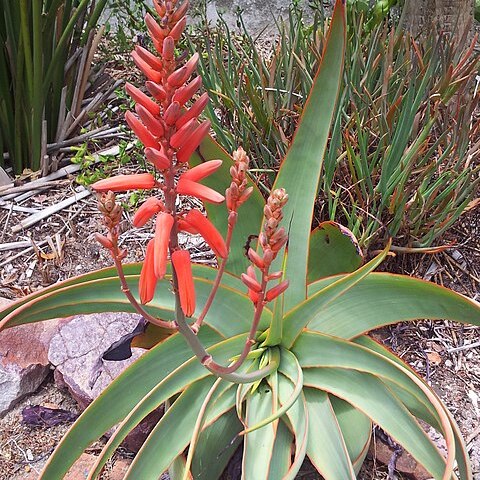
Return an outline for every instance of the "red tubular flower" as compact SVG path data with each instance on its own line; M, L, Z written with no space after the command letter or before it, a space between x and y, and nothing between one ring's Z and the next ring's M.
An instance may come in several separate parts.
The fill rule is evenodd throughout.
M199 58L199 54L195 53L187 62L186 64L178 69L171 73L167 79L168 84L174 87L179 87L185 83L195 70L197 66Z
M147 129L148 131L156 137L163 137L165 131L163 126L161 122L156 118L142 105L137 103L135 107L136 112Z
M154 165L156 169L160 170L164 170L170 167L171 163L167 156L163 152L162 154L162 150L157 150L149 147L144 149L144 152L148 161Z
M154 55L144 48L136 44L135 49L135 50L139 56L141 58L153 69L158 71L162 71L163 65L162 60L158 57Z
M142 143L147 147L158 149L159 147L159 143L155 138L148 130L132 112L127 111L125 115L125 119L130 127L134 132Z
M140 56L136 51L132 51L131 56L134 62L137 66L144 74L148 79L157 83L161 82L162 78L161 73L155 70L144 60Z
M189 5L189 1L185 0L176 10L173 14L172 17L172 22L178 22L186 13L188 9Z
M202 236L211 248L217 257L226 258L228 254L227 246L222 236L211 222L197 209L191 209L185 217L185 221L190 225Z
M209 97L207 92L200 96L190 109L184 112L182 116L176 121L176 128L180 128L190 120L193 118L197 118L202 112L209 101Z
M222 164L222 160L211 160L200 164L188 170L180 176L181 178L190 180L196 182L201 180L214 173Z
M258 255L256 251L251 248L250 248L247 253L248 257L252 263L260 269L263 269L265 266L263 259Z
M168 61L172 61L174 58L175 44L174 40L171 36L167 36L164 40L163 42L162 51L162 56L164 60Z
M181 108L178 102L172 102L166 110L163 117L165 122L168 126L172 126L175 124L179 117L181 113Z
M201 124L195 130L190 137L188 142L184 144L180 150L176 154L177 159L180 163L184 163L188 162L191 156L198 147L202 141L208 133L210 128L210 121L206 120Z
M160 279L164 277L166 270L168 247L170 237L170 233L174 223L174 220L171 214L164 212L160 212L157 217L156 224L154 242L154 269L156 277Z
M182 17L171 30L170 32L170 36L177 42L180 38L186 26L187 21L186 17Z
M162 40L167 36L168 32L167 30L160 27L160 26L155 19L151 14L147 13L145 17L144 18L147 28L149 31L151 37L156 39L157 40Z
M153 215L159 212L164 210L164 205L162 201L155 197L150 197L142 204L135 214L132 222L134 226L138 228L144 226Z
M195 235L199 233L194 227L181 218L178 218L177 222L178 230L186 232Z
M193 134L197 127L197 123L196 119L192 119L175 132L170 139L170 146L173 148L178 149L183 146L187 142L189 142Z
M195 308L195 290L191 266L190 253L185 250L178 250L172 253L172 263L176 273L178 281L178 286L181 308L186 317L190 317L194 314Z
M260 284L254 276L252 279L252 276L244 273L241 274L241 279L244 284L251 290L257 293L261 292L261 286Z
M220 203L224 201L224 197L220 194L214 190L201 184L181 177L177 185L177 193L185 195L190 195L211 203Z
M129 83L126 83L125 88L126 91L134 101L144 106L152 115L157 116L160 114L160 107L157 103L153 101L144 93L136 87Z
M148 242L147 249L145 259L142 268L139 281L139 290L140 300L142 304L148 303L153 299L156 287L157 282L157 278L154 271L154 241L153 239Z
M146 81L145 83L146 87L149 92L157 101L161 102L165 100L167 96L166 92L162 86L150 81Z
M192 98L192 97L202 85L202 77L198 76L188 84L178 89L175 93L173 97L173 101L178 101L180 105L184 106L183 105Z
M281 294L288 288L289 284L289 280L288 279L281 282L266 292L265 298L267 302L271 301L277 297Z
M114 192L138 189L152 189L155 185L155 179L150 173L144 173L142 174L120 175L95 182L92 186L93 189L98 192L105 192L110 191Z

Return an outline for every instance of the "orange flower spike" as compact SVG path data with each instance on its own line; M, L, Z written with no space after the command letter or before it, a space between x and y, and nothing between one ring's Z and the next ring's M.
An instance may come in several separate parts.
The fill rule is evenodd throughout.
M184 163L188 162L190 158L205 137L207 136L210 129L210 121L206 120L201 124L197 127L190 137L188 142L183 145L177 153L177 159L180 163Z
M138 115L148 131L156 137L163 137L165 131L163 126L161 122L157 119L142 105L137 103L135 106L135 110Z
M135 214L132 222L134 226L138 228L144 226L153 215L165 209L163 202L155 197L150 197L141 205Z
M157 83L160 83L162 79L161 73L155 70L146 62L140 56L136 51L132 51L131 56L134 62L137 66L144 74L148 80L153 81Z
M195 289L191 266L190 253L185 250L178 250L172 253L172 263L176 273L178 281L178 287L180 299L180 303L182 310L186 317L190 317L194 314L196 301L195 296Z
M140 300L142 304L148 303L153 299L156 287L157 282L157 278L154 272L154 241L153 239L149 241L144 262L142 266L139 282L139 290Z
M115 176L95 182L92 186L93 189L98 192L106 192L110 191L115 192L138 189L150 189L154 187L156 183L155 179L150 173L142 173L144 174L121 175Z
M145 155L148 161L154 165L157 170L164 170L170 167L171 163L167 156L162 153L162 150L157 150L149 147L144 149Z
M197 182L207 177L212 174L219 169L222 164L222 160L211 160L200 164L188 170L181 175L181 178L186 179Z
M269 302L276 298L277 297L281 294L288 288L289 284L289 280L288 279L281 282L269 290L267 292L265 296L266 301Z
M160 279L164 277L166 271L168 248L170 233L174 223L174 220L171 214L164 212L160 212L157 217L156 224L154 242L154 269L156 277Z
M180 178L176 189L178 194L188 195L193 196L201 200L216 204L224 202L224 196L220 194L214 190L199 183L186 179Z
M228 257L228 250L224 239L212 223L197 209L191 209L185 217L185 221L193 227L205 240L217 257L224 258Z
M147 147L158 149L159 147L159 143L155 138L133 113L129 111L126 111L125 118L128 124L135 134L143 144Z
M209 101L209 97L207 92L200 96L190 109L186 110L180 117L176 122L176 128L180 128L190 120L193 118L197 118L202 112L208 103Z
M160 107L157 103L152 100L144 93L136 87L130 83L126 83L125 88L126 91L135 102L140 104L148 110L152 115L157 116L160 114Z

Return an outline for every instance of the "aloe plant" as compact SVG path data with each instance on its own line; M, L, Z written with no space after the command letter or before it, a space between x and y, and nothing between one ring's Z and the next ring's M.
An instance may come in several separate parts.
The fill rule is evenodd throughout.
M116 245L119 209L110 193L105 193L100 204L109 235L97 237L112 253L117 266L61 282L3 309L1 329L78 313L114 311L142 311L151 322L142 341L166 336L133 364L88 407L63 438L42 472L41 479L61 479L87 446L119 423L88 476L95 479L122 440L144 417L168 400L169 407L135 458L124 478L157 478L168 468L172 478L218 479L238 445L243 441L242 479L294 479L306 455L324 479L355 479L370 445L372 421L378 424L413 455L435 479L473 479L466 450L456 423L438 397L410 367L366 334L376 327L420 318L445 319L480 325L480 304L442 287L410 277L372 272L387 255L389 245L376 257L364 265L351 232L330 221L311 232L311 220L326 146L340 86L345 45L345 6L339 1L336 5L323 58L293 142L281 166L272 194L266 204L255 186L245 177L246 152L237 151L233 160L207 136L189 159L195 166L168 189L164 183L176 166L182 148L190 142L175 135L182 130L169 123L167 136L151 133L155 124L146 116L129 122L145 143L169 141L169 148L151 143L145 156L166 176L164 181L147 173L109 179L95 184L97 191L164 187L166 204L152 196L136 215L135 223L142 223L146 217L157 215L157 231L153 242L154 260L147 258L144 264L120 265L123 254ZM177 228L200 230L219 258L220 268L189 264L186 252L170 241L173 265L165 261L166 228L172 239L171 215ZM167 205L178 188L211 201L217 191L226 189L228 219L223 204L206 203L210 224ZM418 419L428 422L444 435L449 453L445 459L425 433ZM169 21L181 6L156 2L164 27L175 28ZM249 248L247 258L242 254L246 236L259 232L259 249ZM151 100L130 87L138 104L153 107ZM163 109L151 117L165 129ZM236 211L238 201L247 191L250 198ZM265 283L280 277L278 284L267 290ZM228 234L225 244L217 235L218 231ZM156 76L155 84L161 85L166 75ZM156 72L137 60L152 77ZM160 108L171 102L161 95ZM227 262L224 246L228 245L231 252ZM142 51L146 63L155 61ZM283 248L288 232L288 249Z

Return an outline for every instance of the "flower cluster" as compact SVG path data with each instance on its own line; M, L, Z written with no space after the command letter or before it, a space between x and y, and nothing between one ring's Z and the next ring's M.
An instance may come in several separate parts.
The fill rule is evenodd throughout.
M287 244L288 236L284 227L278 226L283 218L282 209L289 199L284 189L277 189L272 191L264 208L264 214L265 218L264 227L264 231L259 234L259 243L262 250L263 254L259 255L254 249L250 248L247 253L250 260L254 265L248 267L246 274L242 274L241 279L248 288L249 297L255 305L260 301L267 302L272 301L288 288L289 282L287 279L282 281L270 289L266 290L267 283L272 280L278 280L283 276L281 271L269 273L269 267L283 246ZM260 270L262 274L262 282L258 281L254 266Z
M146 304L152 300L158 280L163 278L166 272L167 258L170 252L182 309L186 316L192 316L195 309L195 298L189 252L180 250L176 236L180 230L202 235L216 255L223 260L228 255L228 250L224 239L210 221L198 210L194 209L185 214L177 212L175 207L177 195L191 195L206 202L219 203L224 202L224 196L199 182L216 171L221 165L221 160L212 160L185 171L191 157L209 131L210 121L199 123L198 118L209 101L206 92L194 101L193 99L203 83L196 73L198 54L194 55L182 65L175 56L176 45L186 25L187 0L179 6L175 0L165 1L155 0L154 5L160 17L158 23L148 12L145 18L146 24L156 50L155 55L138 45L132 53L133 60L147 78L145 85L150 96L131 84L126 83L126 91L136 103L134 112L128 111L125 116L128 124L143 144L145 157L158 173L158 179L150 173L117 176L97 182L92 186L97 192L120 191L130 189L149 189L153 194L138 210L133 219L134 226L141 227L156 215L154 237L148 244L139 286L141 303Z

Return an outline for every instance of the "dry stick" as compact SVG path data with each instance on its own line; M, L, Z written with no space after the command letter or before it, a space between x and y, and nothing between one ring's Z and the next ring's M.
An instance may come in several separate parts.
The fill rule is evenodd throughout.
M205 317L209 310L212 304L218 289L226 267L228 256L222 260L222 263L219 268L211 291L201 313L195 322L190 328L197 334L203 322ZM227 235L226 242L227 252L229 252L234 228L236 224L237 218L237 212L231 212L229 216Z
M92 194L90 191L82 188L81 190L74 195L56 204L52 205L37 213L30 216L23 220L18 224L12 227L12 232L17 233L23 229L26 228L55 213Z

